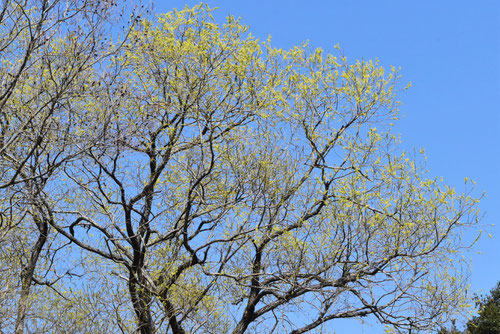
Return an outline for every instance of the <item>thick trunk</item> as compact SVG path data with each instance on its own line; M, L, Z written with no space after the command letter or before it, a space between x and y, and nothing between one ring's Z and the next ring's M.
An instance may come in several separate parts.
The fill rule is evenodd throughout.
M245 333L245 332L248 327L249 323L244 322L240 322L232 332L232 334L241 334Z
M46 242L48 233L48 224L35 217L36 222L40 233L36 243L31 250L31 255L26 265L22 268L21 275L21 288L20 297L18 303L15 327L15 334L22 334L24 331L24 325L28 308L29 299L31 284L39 257L40 254Z
M250 324L257 318L254 312L255 310L255 306L254 302L251 302L249 307L248 305L240 321L232 332L232 334L244 334Z
M185 334L185 332L181 326L177 321L177 319L175 313L175 309L171 302L167 299L163 299L162 302L166 311L170 326L173 334Z
M133 305L137 318L138 331L142 334L152 334L155 332L154 323L152 318L150 306L151 300L150 293L144 289L146 288L140 286L138 282L135 274L131 273L129 277L128 288L129 286L129 291Z

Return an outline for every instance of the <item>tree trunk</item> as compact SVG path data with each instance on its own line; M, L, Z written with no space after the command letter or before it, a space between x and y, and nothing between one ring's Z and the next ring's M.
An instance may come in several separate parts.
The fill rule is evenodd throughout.
M129 276L129 281L128 283L129 291L135 312L137 317L138 325L138 331L142 334L154 334L154 324L151 313L150 304L151 300L150 293L144 289L138 281L135 274L131 272Z
M34 218L40 233L38 237L37 241L31 250L31 255L29 261L21 270L21 290L17 310L15 329L15 334L22 334L24 331L24 326L29 299L31 284L39 257L40 254L46 242L48 235L48 224L35 216Z

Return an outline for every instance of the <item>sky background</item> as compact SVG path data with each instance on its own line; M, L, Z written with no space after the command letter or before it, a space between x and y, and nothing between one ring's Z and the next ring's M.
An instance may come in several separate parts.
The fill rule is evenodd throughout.
M430 176L443 177L445 182L460 191L464 190L464 178L468 177L477 182L476 194L487 193L479 206L484 215L482 222L483 236L469 255L472 259L471 291L489 292L500 278L500 47L500 0L467 1L463 0L355 0L310 0L306 1L262 0L245 1L239 0L216 1L207 0L208 6L220 8L214 14L218 22L223 23L225 16L231 14L242 19L242 24L249 25L252 35L264 40L271 34L274 47L288 48L309 40L311 48L320 47L331 52L337 43L349 60L378 58L384 67L392 65L401 68L402 83L412 82L412 88L398 96L402 103L400 110L401 119L396 125L394 132L400 133L403 148L408 151L424 147ZM352 322L338 321L330 324L337 333L381 333L383 328L377 326L352 327ZM155 2L155 13L161 13L194 5L200 1L164 0Z

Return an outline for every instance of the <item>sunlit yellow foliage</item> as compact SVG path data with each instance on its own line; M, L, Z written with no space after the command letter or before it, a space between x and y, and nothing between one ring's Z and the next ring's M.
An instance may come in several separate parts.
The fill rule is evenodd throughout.
M466 263L460 259L466 246L461 234L478 222L477 201L467 181L464 195L428 174L420 162L425 156L401 151L398 137L391 133L391 124L398 119L399 72L394 68L385 71L376 60L350 62L337 46L329 52L303 44L288 50L274 48L270 40L259 42L239 20L230 17L221 25L212 16L213 10L202 4L150 18L138 19L122 44L109 46L109 53L93 56L85 76L78 74L78 66L63 61L82 48L82 41L70 36L52 41L49 54L53 67L40 67L39 80L27 74L10 103L21 113L33 113L33 95L43 102L46 96L35 92L57 90L73 75L77 76L57 111L46 116L53 126L46 132L47 150L68 157L52 169L42 199L44 212L50 213L52 230L59 240L69 240L83 258L80 266L103 267L88 277L97 284L87 291L70 292L51 301L65 303L72 324L82 326L81 305L87 302L98 305L97 292L115 287L110 303L117 303L115 322L130 330L131 313L140 332L199 333L289 332L300 327L320 330L329 320L374 314L378 320L399 330L432 328L469 306L463 292ZM295 320L297 311L311 315ZM66 65L66 71L56 71L59 62Z

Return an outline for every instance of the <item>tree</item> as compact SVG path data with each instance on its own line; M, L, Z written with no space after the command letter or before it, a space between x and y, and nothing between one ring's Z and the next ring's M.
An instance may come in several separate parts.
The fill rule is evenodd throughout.
M467 332L463 332L457 329L455 324L455 320L453 318L452 322L452 326L451 329L448 329L444 327L441 327L439 331L436 333L441 334L464 334Z
M477 298L477 305L479 308L479 315L470 320L467 324L467 333L474 334L479 334L496 333L500 332L500 281L493 290L492 288L489 296L485 296L481 298Z
M67 96L60 114L47 116L52 123L65 124L62 145L57 136L44 136L44 142L66 158L48 173L31 178L45 182L33 204L53 232L52 250L63 249L46 255L51 267L66 273L57 279L57 295L44 288L41 298L77 311L88 302L95 308L92 317L109 332L172 333L302 333L321 330L324 325L337 318L373 316L397 330L433 328L466 304L460 268L450 263L468 247L461 242L461 232L477 223L476 199L470 196L471 189L460 195L437 179L425 179L425 171L408 153L400 152L389 124L397 118L397 70L386 72L375 62L358 61L351 65L338 49L335 55L303 46L281 51L247 34L247 28L230 16L224 26L216 23L209 8L201 5L139 21L109 56L98 59L70 87L75 94ZM56 331L52 312L40 311L45 315L32 321L33 326L43 326L45 332ZM80 312L72 321L84 332L100 332ZM20 175L25 186L30 177ZM33 143L32 137L18 141ZM14 189L8 180L5 189Z
M467 322L465 331L460 331L456 329L454 321L451 329L442 328L438 333L443 334L481 334L500 333L500 281L494 289L492 289L489 296L475 297L476 305L479 309L478 311L479 315L474 317Z
M38 293L42 286L59 294L56 283L70 271L60 273L60 266L54 262L56 255L64 246L60 244L49 222L52 218L45 207L47 186L64 163L76 157L81 149L76 147L71 108L78 101L80 87L84 82L86 72L117 49L105 41L111 21L116 21L112 16L115 3L111 1L88 1L34 0L12 1L2 1L0 12L0 58L1 62L0 111L0 274L3 289L0 293L0 327L8 332L23 333L28 326L26 318L30 321L34 332L47 332L34 329L41 314L29 315L35 300L41 303L44 299ZM37 296L32 296L34 289Z

